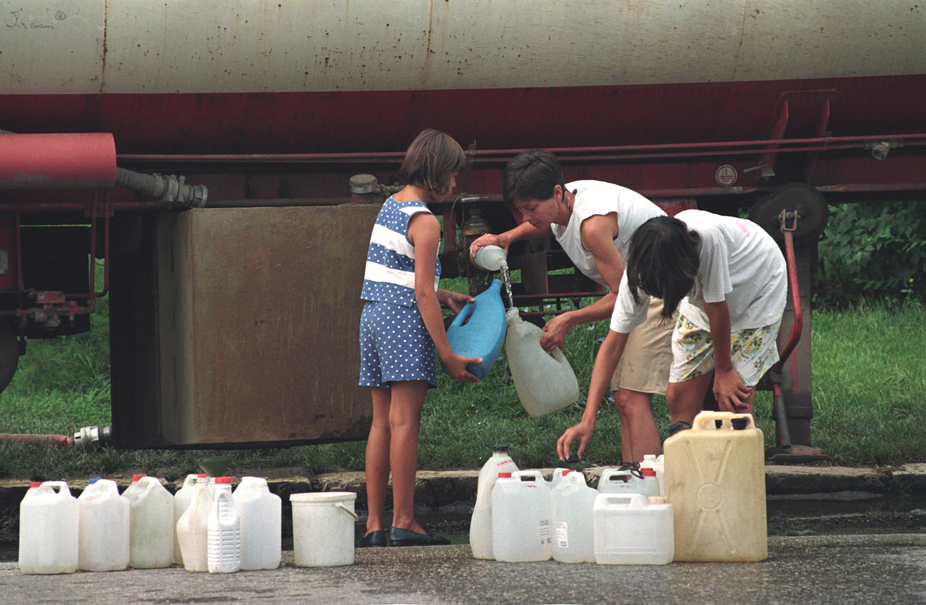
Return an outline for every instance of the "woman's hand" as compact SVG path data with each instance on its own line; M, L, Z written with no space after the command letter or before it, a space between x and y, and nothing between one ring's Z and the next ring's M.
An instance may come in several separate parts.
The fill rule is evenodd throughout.
M543 327L544 334L541 339L540 343L543 350L550 352L557 348L562 348L568 331L572 326L572 322L570 322L566 312L551 318Z
M566 430L557 442L557 452L561 461L567 461L571 455L570 451L573 441L578 440L579 444L577 451L577 455L580 459L585 451L594 431L594 423L588 423L583 421Z
M468 302L473 302L474 298L470 295L446 290L439 290L438 295L440 302L452 310L454 314L458 314Z
M478 250L483 247L490 245L495 245L503 249L507 255L510 242L510 240L502 234L498 235L492 234L484 234L472 242L469 249L470 255L474 258Z

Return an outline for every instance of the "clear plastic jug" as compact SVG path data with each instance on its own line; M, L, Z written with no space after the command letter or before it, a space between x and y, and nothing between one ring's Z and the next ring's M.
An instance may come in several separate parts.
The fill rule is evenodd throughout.
M474 302L468 302L447 329L447 337L453 352L461 356L483 358L481 363L468 365L467 369L473 374L481 379L490 371L498 356L505 341L506 325L505 306L500 294L502 285L501 281L495 279L488 289L474 297Z
M193 491L197 478L209 476L204 474L189 474L186 476L182 486L174 495L174 527L178 523L180 518L189 506L192 498ZM178 564L183 564L182 553L180 547L179 541L175 539L174 550L174 562Z
M550 493L540 471L520 471L511 474L501 473L492 491L492 504L493 552L497 561L514 562L543 561L552 558L551 512Z
M240 517L234 502L230 477L217 477L215 481L215 492L213 505L208 517L208 545L207 552L209 573L233 573L240 570L241 560L241 542Z
M179 519L176 526L176 541L181 551L181 560L186 571L193 572L208 572L208 517L213 505L213 497L209 489L208 477L204 475L197 478L193 488L190 503Z
M697 414L691 429L678 432L664 442L666 495L674 510L675 538L675 561L759 561L767 558L767 520L763 441L762 432L756 428L752 415L709 411Z
M143 476L126 489L123 495L130 501L130 568L161 568L170 566L173 562L174 550L173 496L156 477Z
M503 249L498 246L492 245L488 245L480 248L473 259L474 264L481 269L488 271L500 271L503 267L507 267L507 256Z
M551 491L551 508L553 531L552 555L555 560L565 563L595 563L594 548L593 510L598 491L587 485L583 473L571 471L561 475L561 479Z
M128 499L120 495L116 483L110 480L99 479L88 486L77 499L79 512L78 535L79 554L78 568L85 571L106 571L123 570L128 567L130 556L130 505Z
M661 454L657 456L649 454L644 456L644 460L640 463L641 469L646 468L653 468L655 471L659 488L659 496L665 496L665 478L664 455Z
M660 497L647 498L641 494L626 494L604 493L598 495L594 503L593 512L595 561L600 564L663 565L673 561L674 545L674 536L672 506Z
M279 496L271 493L266 480L258 477L243 477L233 494L234 502L240 516L241 546L241 570L275 569L280 565L282 553L282 502Z
M78 562L78 504L64 481L47 481L36 487L29 490L20 505L19 550L19 569L24 574L48 574L71 573L77 570Z
M659 496L658 480L654 473L650 475L644 475L642 469L638 470L627 468L609 468L603 470L599 479L598 486L599 493L641 494L647 497L652 496Z
M518 470L517 466L508 453L508 445L495 445L493 449L493 454L484 464L479 473L477 489L477 496L470 524L470 543L474 558L483 559L495 559L492 547L492 508L491 493L500 472L512 473Z
M505 339L505 348L510 372L520 400L528 414L535 418L560 409L578 400L580 395L577 379L571 366L560 349L556 349L550 354L539 345L544 333L542 329L521 319L517 309L509 309L507 313L507 335Z

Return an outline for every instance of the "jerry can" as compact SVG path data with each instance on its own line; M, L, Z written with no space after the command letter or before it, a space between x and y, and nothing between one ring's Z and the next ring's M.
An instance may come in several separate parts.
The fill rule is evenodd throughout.
M475 296L474 302L467 303L451 324L447 330L448 341L454 353L464 356L482 358L482 362L478 364L470 364L466 367L471 373L481 379L488 373L494 364L504 343L506 331L506 316L504 303L501 297L502 281L495 279L487 290Z
M667 439L664 444L665 484L667 500L674 506L675 561L760 561L767 558L767 520L763 441L762 433L755 425L752 415L726 412L706 411L697 414L691 429L679 432Z
M510 372L520 400L528 414L534 418L556 411L578 400L580 396L578 382L574 372L561 349L556 349L551 353L545 352L539 343L544 334L542 329L532 323L523 321L520 317L517 309L510 309L507 313L507 335L505 339L505 348Z

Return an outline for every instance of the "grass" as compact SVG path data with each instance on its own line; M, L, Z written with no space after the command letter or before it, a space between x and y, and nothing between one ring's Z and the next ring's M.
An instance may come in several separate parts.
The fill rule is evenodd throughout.
M919 421L926 415L926 306L918 302L864 306L844 311L815 310L812 322L814 413L812 436L814 444L845 464L888 465L926 461L926 444ZM419 453L419 469L477 469L496 443L507 443L520 468L558 467L554 444L561 433L580 418L584 400L547 416L531 420L520 404L503 355L480 385L462 385L440 375L440 388L430 392L423 411ZM107 426L110 422L109 395L108 312L105 299L99 306L90 333L45 341L31 341L12 383L0 396L0 433L70 434L87 425ZM83 451L50 446L0 445L0 477L47 479L139 472L175 479L198 470L197 459L222 453L214 450L119 450ZM363 469L364 442L232 451L232 468L253 469L300 467L309 473ZM587 388L595 352L607 328L606 322L571 330L564 347L584 393ZM619 418L613 407L605 405L582 466L614 464L619 461ZM774 437L770 392L757 394L757 421L770 447ZM663 397L654 397L654 412L663 438L667 434L668 414Z

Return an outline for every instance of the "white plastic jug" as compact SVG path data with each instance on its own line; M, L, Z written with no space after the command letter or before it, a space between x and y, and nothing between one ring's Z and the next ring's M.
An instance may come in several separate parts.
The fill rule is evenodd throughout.
M161 568L170 566L173 561L174 551L173 496L156 477L143 476L126 489L123 495L130 501L130 568Z
M24 574L47 574L70 573L76 571L78 563L78 504L64 481L47 481L34 488L30 488L20 505L19 552L19 569Z
M360 520L354 511L355 493L349 492L317 492L293 494L289 497L292 504L294 559L296 566L310 567L352 565L354 558L354 545L355 523Z
M500 472L515 472L519 469L508 453L508 445L495 445L493 449L493 453L480 470L477 487L477 496L470 524L470 544L474 558L483 559L494 559L492 544L492 508L491 493Z
M496 560L509 562L544 561L552 557L551 508L549 489L540 471L520 471L511 474L501 473L492 491L492 504L493 550Z
M235 504L240 516L241 538L241 570L275 569L280 565L282 553L282 505L280 496L270 493L266 479L257 477L243 477L233 494Z
M551 479L549 483L549 488L551 491L557 488L557 487L564 477L574 471L571 469L556 467L551 475Z
M104 571L123 570L128 567L130 556L130 505L128 499L120 495L117 484L112 480L99 479L88 486L77 499L79 513L78 536L79 553L78 568L85 571Z
M675 539L675 561L759 561L767 558L767 522L764 457L762 432L756 428L752 415L726 412L706 411L697 415L690 430L680 431L664 442L666 494L674 509L676 534Z
M561 475L561 479L551 491L551 507L553 530L552 556L557 561L567 563L595 562L593 526L593 510L598 491L588 486L583 473L571 471Z
M664 455L660 454L661 455L644 455L644 459L641 463L641 470L644 468L653 468L656 473L657 480L659 487L659 496L665 496L665 480L664 459Z
M509 367L520 401L530 416L534 418L556 411L578 400L580 395L577 379L571 366L560 349L555 349L552 353L548 353L539 345L544 333L542 329L521 319L516 308L507 310L507 333L505 339L505 349Z
M176 526L176 541L181 551L181 561L186 571L193 572L208 572L208 517L213 505L213 497L209 489L209 480L207 476L203 475L197 478L193 488L190 503L179 519Z
M503 267L507 268L507 256L503 249L498 246L492 245L488 245L480 248L473 259L474 264L481 269L488 271L500 271Z
M597 495L593 510L595 561L600 564L663 565L673 561L674 537L672 508L662 497L647 498L641 494L623 494L605 493Z
M207 548L208 568L209 573L234 573L240 570L241 560L241 540L240 517L234 502L230 477L216 477L215 482L215 494L212 508L209 513L207 525L208 533L208 544Z
M637 471L627 468L609 468L603 470L599 479L598 486L599 493L618 493L623 494L638 493L648 497L659 495L658 480L654 474L647 476L643 475L642 471Z
M174 527L178 523L180 518L190 505L194 486L198 477L206 477L209 475L203 474L188 474L185 478L182 486L174 495ZM174 548L174 562L178 564L183 564L182 553L180 547L179 541L175 539Z

